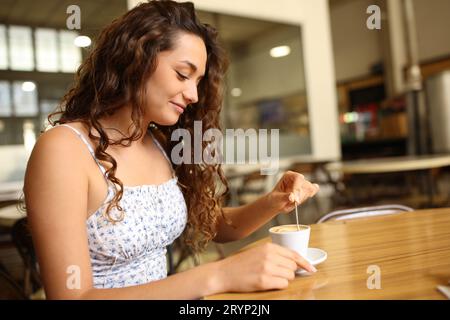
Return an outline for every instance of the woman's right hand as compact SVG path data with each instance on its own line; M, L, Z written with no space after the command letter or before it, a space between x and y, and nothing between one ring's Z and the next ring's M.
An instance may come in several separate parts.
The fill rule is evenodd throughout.
M218 262L219 264L220 281L224 292L247 292L286 288L291 280L295 279L295 271L299 268L303 268L310 272L316 272L315 268L295 251L283 247L269 242L255 247L229 257Z

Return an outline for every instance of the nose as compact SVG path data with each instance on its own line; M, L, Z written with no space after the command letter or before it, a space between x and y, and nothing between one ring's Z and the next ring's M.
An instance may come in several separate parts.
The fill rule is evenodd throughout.
M197 102L198 102L198 95L197 88L196 84L189 84L185 91L183 93L184 98L187 100L188 100L188 104L193 104Z

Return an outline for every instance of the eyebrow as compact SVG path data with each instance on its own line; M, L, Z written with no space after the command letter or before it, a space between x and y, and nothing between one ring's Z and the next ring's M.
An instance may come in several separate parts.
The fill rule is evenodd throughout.
M187 60L184 60L179 62L187 64L190 68L191 68L193 72L196 72L198 69L196 65L191 62ZM205 76L203 75L202 75L201 78Z

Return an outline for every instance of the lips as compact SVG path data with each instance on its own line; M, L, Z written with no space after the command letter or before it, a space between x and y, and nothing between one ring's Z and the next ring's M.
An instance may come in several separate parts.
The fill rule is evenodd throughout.
M183 110L187 107L184 105L180 104L170 101L171 103L176 105L183 109Z
M185 108L187 107L181 104L170 101L170 102L173 106L176 111L180 114L182 114L184 112L184 108Z

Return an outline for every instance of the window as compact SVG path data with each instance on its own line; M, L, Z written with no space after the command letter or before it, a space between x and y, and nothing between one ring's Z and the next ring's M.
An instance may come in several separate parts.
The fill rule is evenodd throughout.
M58 107L59 101L57 100L43 99L45 100L41 100L40 107L41 114L40 121L44 128L48 128L46 127L50 125L47 118L49 114L55 111L56 111L57 107Z
M30 71L34 70L34 56L32 40L32 33L31 28L22 26L9 26L9 44L10 68L13 70L26 71Z
M34 116L38 114L37 95L37 91L35 86L32 90L32 86L28 86L25 84L32 84L32 82L13 81L13 102L16 116Z
M50 29L39 28L35 30L36 50L37 70L45 72L57 72L59 64L58 61L58 43L57 34L56 30Z
M81 62L81 53L80 48L74 45L74 41L77 36L77 32L67 31L60 31L59 35L60 37L60 54L61 68L60 68L62 72L75 72L79 66Z
M55 29L45 28L39 28L33 29L26 26L6 26L0 24L0 70L27 71L52 72L60 72L75 73L82 61L81 49L74 44L74 40L78 35L76 32L63 30L59 31ZM34 33L34 47L33 44L33 31Z
M6 27L4 25L0 25L0 69L4 70L9 68L8 67L8 63L7 46Z
M0 146L7 145L24 144L29 152L37 136L48 125L47 116L55 110L60 98L73 82L73 74L78 68L82 60L81 49L74 44L74 39L78 36L77 32L41 27L35 27L0 24L0 69L2 76L0 80ZM52 74L42 75L42 72L60 74Z
M10 86L9 82L5 81L0 81L0 116L4 117L8 117L12 115L11 101L10 92Z

